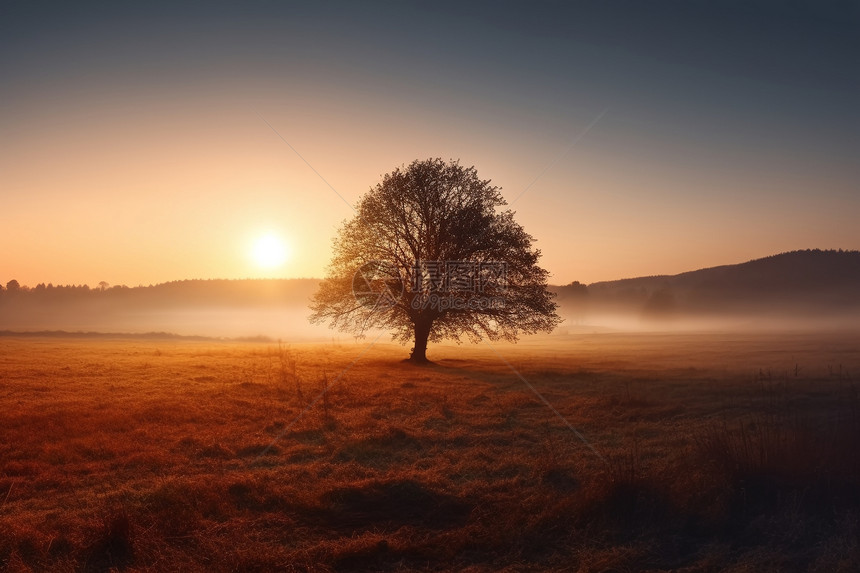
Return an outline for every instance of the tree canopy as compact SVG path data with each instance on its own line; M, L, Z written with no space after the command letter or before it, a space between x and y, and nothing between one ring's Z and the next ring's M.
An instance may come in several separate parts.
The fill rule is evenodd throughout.
M537 265L541 251L532 248L533 238L517 223L511 210L499 210L506 205L498 187L479 178L475 168L429 158L394 170L359 200L354 218L345 222L334 241L333 253L327 274L311 304L313 322L327 322L334 328L360 335L373 328L390 329L397 340L415 342L410 358L416 362L426 362L427 341L466 338L477 343L480 339L516 341L519 334L551 330L561 321L547 286L548 272Z

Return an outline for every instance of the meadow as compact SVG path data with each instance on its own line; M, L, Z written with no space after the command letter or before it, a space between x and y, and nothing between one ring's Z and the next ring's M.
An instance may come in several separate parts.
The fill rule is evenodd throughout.
M860 400L860 336L856 333L582 333L527 339L516 345L431 346L427 368L404 363L408 348L380 342L282 343L203 340L0 337L0 569L7 571L620 571L856 571L860 566ZM546 399L566 423L532 391L532 387Z

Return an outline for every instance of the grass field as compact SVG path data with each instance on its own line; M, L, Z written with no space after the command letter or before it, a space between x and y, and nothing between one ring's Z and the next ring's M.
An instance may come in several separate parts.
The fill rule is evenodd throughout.
M1 337L0 344L0 568L6 570L255 571L453 570L474 571L855 571L860 569L860 432L860 337L856 334L623 334L603 333L529 339L518 345L431 346L429 368L402 363L408 349L386 344L280 344L195 341ZM590 447L529 389L529 383L582 435Z

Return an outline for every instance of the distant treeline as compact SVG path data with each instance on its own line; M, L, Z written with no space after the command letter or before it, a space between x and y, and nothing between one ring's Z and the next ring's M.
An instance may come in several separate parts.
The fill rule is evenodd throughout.
M56 285L40 283L34 287L20 285L17 280L11 280L4 286L0 285L0 306L37 304L42 305L98 302L137 306L157 306L162 307L185 306L262 306L292 304L302 302L306 304L319 283L318 279L248 279L244 280L183 280L147 286L131 287L120 285L111 286L103 282L93 289L87 285Z
M57 330L22 331L0 330L0 337L29 338L70 338L93 339L123 339L146 340L171 340L194 341L212 341L229 340L241 342L268 343L275 342L273 338L261 335L253 336L227 337L217 337L197 335L181 335L169 332L136 332L132 333L124 332L71 331Z

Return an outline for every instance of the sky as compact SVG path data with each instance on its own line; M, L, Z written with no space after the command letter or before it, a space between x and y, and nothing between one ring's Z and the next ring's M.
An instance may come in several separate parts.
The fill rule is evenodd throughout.
M425 158L457 159L497 185L542 254L553 285L675 273L807 248L860 248L860 5L854 2L550 2L167 2L57 3L1 1L0 14L0 282L145 285L189 278L323 277L338 227L354 214L350 206L394 168ZM283 243L286 253L259 253L258 242Z

